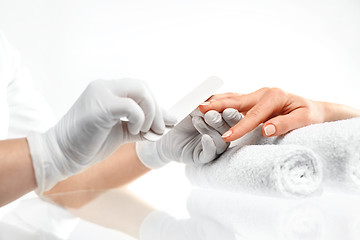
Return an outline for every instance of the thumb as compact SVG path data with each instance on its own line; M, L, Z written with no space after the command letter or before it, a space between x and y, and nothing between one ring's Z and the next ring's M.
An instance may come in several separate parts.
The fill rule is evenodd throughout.
M216 150L217 150L216 146L213 140L210 136L205 134L205 135L202 136L201 141L202 150L200 153L199 158L199 162L203 164L213 161L217 156Z

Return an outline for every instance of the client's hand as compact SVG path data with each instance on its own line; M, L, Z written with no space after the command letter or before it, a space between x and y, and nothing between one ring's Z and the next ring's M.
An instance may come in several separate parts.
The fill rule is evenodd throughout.
M175 161L182 162L186 164L194 163L196 164L203 163L207 163L214 160L222 153L226 150L229 144L222 140L221 135L233 126L243 117L236 109L227 109L221 114L216 111L209 111L204 115L197 109L196 109L168 133L157 142L137 142L137 152L140 159L148 168L158 168L171 161Z
M244 119L233 127L222 136L225 141L229 142L237 139L254 129L263 122L262 131L265 137L282 135L294 129L306 126L312 124L345 119L353 117L360 116L360 111L343 105L331 103L314 101L289 93L277 88L263 88L252 93L243 95L234 93L226 93L213 96L210 100L200 105L199 108L201 112L205 113L211 110L215 110L221 112L227 108L234 108L245 115Z

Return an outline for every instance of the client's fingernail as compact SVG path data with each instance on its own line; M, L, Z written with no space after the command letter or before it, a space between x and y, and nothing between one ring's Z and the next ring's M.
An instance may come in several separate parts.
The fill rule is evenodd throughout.
M264 127L264 131L266 136L270 136L274 134L275 134L276 130L275 126L272 124L268 124L268 125Z
M210 105L210 102L204 102L199 105L204 106Z
M230 136L231 134L232 136L232 131L230 130L226 132L222 135L222 138L226 138Z

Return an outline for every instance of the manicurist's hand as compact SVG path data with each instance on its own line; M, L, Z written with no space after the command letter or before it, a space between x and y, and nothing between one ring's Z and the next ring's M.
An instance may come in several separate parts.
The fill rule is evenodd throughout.
M239 121L243 117L236 109L227 109L222 113L215 111L209 111L204 115L197 109L196 109L157 142L138 142L136 147L139 158L145 166L152 169L161 167L171 161L181 162L187 164L204 164L214 160L228 148L229 144L223 141L221 136Z
M228 142L238 139L255 128L260 124L263 123L262 129L263 135L268 137L282 135L294 129L306 126L312 124L345 119L360 116L360 111L343 105L332 103L314 101L289 93L277 88L263 88L249 94L226 93L213 96L210 100L200 105L199 108L201 112L205 113L211 110L215 110L221 112L227 108L234 108L245 115L244 119L233 127L222 136L224 140Z
M39 193L49 189L57 182L83 170L93 164L105 159L109 156L121 145L125 143L137 141L142 139L142 133L147 133L150 129L159 134L163 133L167 122L174 124L174 121L163 115L162 111L156 102L149 89L144 82L138 80L128 79L110 81L100 80L95 81L90 84L71 108L56 125L45 133L32 133L27 138L29 145L32 159ZM120 121L121 117L126 117L128 121Z

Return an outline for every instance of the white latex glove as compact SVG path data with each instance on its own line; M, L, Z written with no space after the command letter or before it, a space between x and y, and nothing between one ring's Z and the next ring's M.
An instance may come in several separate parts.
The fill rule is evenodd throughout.
M128 142L142 140L141 132L145 133L151 129L155 132L160 134L164 132L165 122L162 112L145 83L139 80L127 79L122 80L98 80L91 83L82 94L72 107L54 127L42 134L33 132L27 137L38 187L37 192L40 194L54 186L57 182L70 176L109 156L121 145ZM125 122L119 120L121 117L125 117L129 120ZM170 123L174 124L174 120L167 117Z
M220 136L242 119L242 115L235 109L229 109L231 108L224 110L222 114L216 111L209 111L204 115L197 109L196 109L167 134L158 141L156 142L138 142L136 147L138 156L145 166L152 169L161 167L171 161L175 161L182 162L186 164L202 164L210 162L214 160L228 148L229 144L224 141Z

